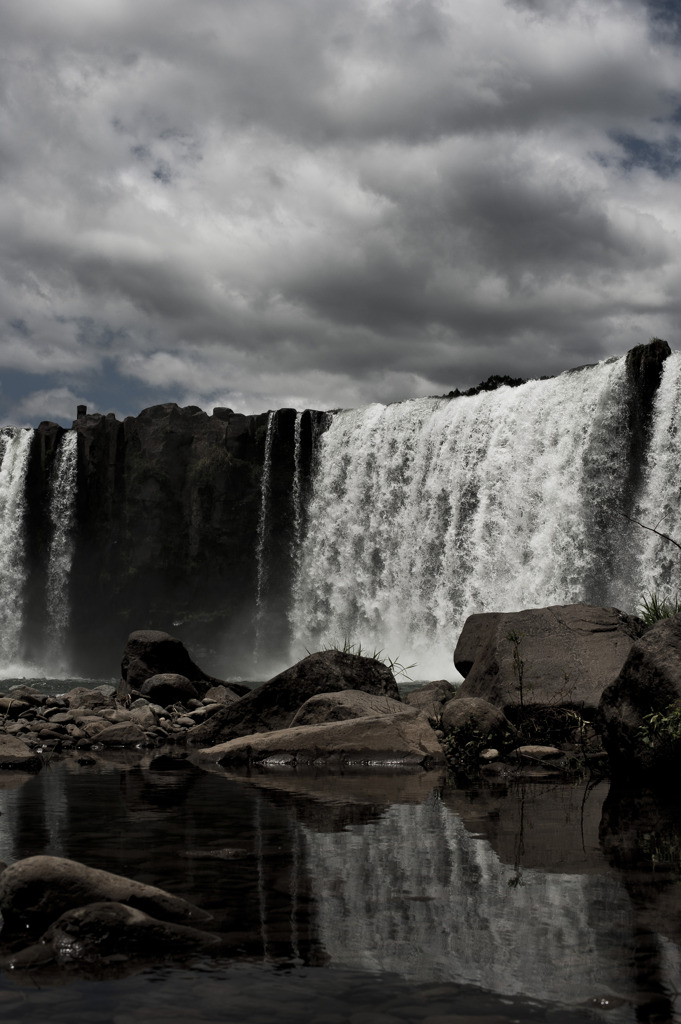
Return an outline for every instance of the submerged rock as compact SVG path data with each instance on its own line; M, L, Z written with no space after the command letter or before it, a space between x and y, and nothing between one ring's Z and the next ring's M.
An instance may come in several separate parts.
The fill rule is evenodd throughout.
M11 931L25 930L37 934L68 910L103 901L122 903L134 907L162 920L178 923L207 921L211 916L189 902L158 888L65 858L43 855L38 855L15 862L0 875L0 906L5 928Z
M158 919L132 906L116 902L101 901L64 912L47 930L38 942L10 956L6 964L13 969L34 969L53 962L64 965L99 964L103 967L108 960L116 963L132 959L137 961L152 962L214 950L222 942L219 936L188 926Z

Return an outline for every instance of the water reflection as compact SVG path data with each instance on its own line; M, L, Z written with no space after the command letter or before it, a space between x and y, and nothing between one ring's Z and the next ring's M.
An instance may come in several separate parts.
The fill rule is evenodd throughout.
M38 852L65 856L167 888L214 913L214 928L226 937L236 962L343 969L364 976L399 976L406 984L473 987L487 998L530 998L560 1006L611 1006L609 1020L672 1020L681 965L680 806L660 803L652 794L608 792L607 783L591 788L539 783L464 791L450 787L439 773L344 775L254 774L247 778L200 770L171 750L164 755L123 755L84 766L68 760L53 764L35 777L0 780L0 857L9 862Z

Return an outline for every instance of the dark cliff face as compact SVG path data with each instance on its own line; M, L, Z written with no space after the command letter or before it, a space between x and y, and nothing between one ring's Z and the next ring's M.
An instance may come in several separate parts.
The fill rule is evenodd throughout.
M78 437L76 544L70 583L70 627L67 651L74 673L115 676L128 633L135 629L159 629L180 637L207 671L215 675L269 674L270 665L288 654L289 630L288 615L295 564L296 537L304 532L305 505L310 486L315 441L328 423L327 414L307 411L301 415L296 448L296 412L288 409L248 417L218 408L210 415L198 408L167 404L150 408L121 422L112 415L80 414L74 424ZM623 466L621 509L628 513L637 492L649 443L654 399L670 346L656 339L627 354L627 386L611 428L611 452L599 453L586 480ZM26 480L26 553L29 570L25 605L25 646L28 660L39 664L45 651L45 587L51 526L49 520L50 483L63 427L43 422L35 432ZM613 508L595 508L591 528L594 546L604 548L598 565L610 565L615 573L621 554L617 532L612 530ZM269 422L271 444L263 524L263 476ZM258 638L262 656L259 666L252 660Z
M137 628L162 629L180 636L198 656L238 674L252 664L255 639L253 622L256 601L258 533L262 502L261 486L268 415L244 416L219 408L211 416L198 408L168 404L149 408L121 423L112 415L82 415L74 422L79 446L77 509L78 537L71 579L71 657L74 670L89 674L114 672L129 630ZM274 655L287 643L286 612L292 572L292 530L291 483L294 473L295 410L281 410L274 414L264 548L269 572L260 596L266 625L263 646ZM302 418L299 464L305 478L309 477L313 413Z

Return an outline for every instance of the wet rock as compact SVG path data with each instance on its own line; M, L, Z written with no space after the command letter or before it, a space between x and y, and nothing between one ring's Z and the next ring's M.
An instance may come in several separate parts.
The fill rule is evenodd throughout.
M102 722L100 727L96 725L90 725L85 732L91 741L104 746L129 747L146 743L145 731L133 722L124 722L114 723Z
M466 622L455 651L455 666L466 676L458 695L485 699L508 712L519 708L521 701L517 666L514 662L514 644L508 634L514 634L520 638L517 650L522 663L524 704L528 706L570 706L592 710L597 708L604 690L617 678L633 644L642 636L644 625L638 618L624 614L617 609L575 604L526 610L520 612L470 616Z
M141 693L151 702L167 708L179 703L184 704L191 699L195 699L198 695L197 687L185 676L173 673L161 673L151 677L144 682L141 687Z
M334 693L319 694L308 699L297 711L291 723L291 727L352 719L373 715L394 714L406 710L404 704L389 697L366 693L359 690L347 690Z
M515 734L515 729L500 709L479 698L459 696L445 704L442 714L442 728L446 735L462 736L465 742L476 738L482 747L502 744Z
M125 960L132 959L150 962L214 950L221 942L220 937L193 927L157 919L131 906L116 902L96 902L64 913L49 927L38 943L27 948L9 958L8 965L14 969L31 969L53 961L65 965L104 962L112 958Z
M232 704L243 695L234 690L232 685L227 686L221 685L212 687L205 693L205 700L215 703L228 704ZM250 692L247 688L245 692Z
M186 924L207 921L211 916L191 903L164 890L64 858L40 855L15 862L0 875L0 907L6 928L11 931L21 930L42 931L68 910L103 901L122 903L143 911L160 920Z
M387 666L374 659L333 650L310 655L261 686L249 692L237 702L221 709L208 721L197 726L187 734L188 742L203 746L240 736L288 727L299 708L311 697L322 693L355 690L386 696L399 702L399 694L393 674Z
M78 710L82 712L91 711L95 711L114 707L114 699L112 695L103 693L98 690L91 690L84 687L77 687L64 694L64 698L71 710Z
M33 687L21 685L18 685L11 688L7 696L14 699L18 699L26 702L35 707L39 707L45 705L49 699L47 695L41 691Z
M456 694L457 690L452 684L445 680L438 680L429 682L405 695L403 699L405 703L426 713L431 723L438 720L446 703L450 701Z
M218 763L224 765L270 764L313 765L339 768L355 765L390 767L415 765L434 766L443 764L445 759L441 746L425 717L416 710L409 709L393 715L381 715L316 725L309 725L240 737L219 745L198 751L190 758L198 764Z
M32 772L39 771L43 765L39 756L33 752L23 740L16 736L0 734L0 770L20 770L26 772Z
M121 680L118 690L118 696L125 696L133 690L141 690L143 683L154 676L162 674L172 674L182 676L196 684L195 689L203 695L211 685L220 685L221 681L206 674L194 663L184 645L179 639L161 631L151 630L137 630L130 634L123 654L121 666Z
M617 678L603 693L598 712L597 727L610 758L611 769L618 774L634 775L651 773L663 777L667 774L670 785L676 785L676 776L681 759L681 613L654 625L632 646ZM647 715L658 715L658 725L646 720Z
M149 705L145 703L143 707L135 707L131 712L131 721L143 730L154 729L157 723L157 718Z
M183 715L174 720L174 724L182 728L188 729L193 727L197 724L194 719L186 715Z

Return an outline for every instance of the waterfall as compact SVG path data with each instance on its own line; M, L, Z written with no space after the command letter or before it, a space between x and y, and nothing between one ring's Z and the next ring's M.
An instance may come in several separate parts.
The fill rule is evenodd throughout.
M654 425L641 500L636 510L636 518L647 526L657 529L681 543L681 484L679 448L681 441L681 353L673 353L664 363L663 375L656 397L654 411ZM650 594L657 591L662 597L672 601L681 597L681 551L672 544L651 532L642 529L638 538L641 550L640 592Z
M292 558L295 560L300 549L302 535L303 513L303 488L302 465L302 412L297 411L294 428L294 471L292 488L293 525L292 548Z
M47 616L48 652L51 673L64 669L66 665L54 663L64 659L63 649L67 634L70 610L69 595L69 579L74 550L74 538L73 533L76 505L77 432L71 429L62 436L54 461L50 489L49 513L52 535L49 549L46 596Z
M348 640L370 649L379 648L404 663L416 663L415 678L452 677L451 652L465 619L470 613L585 601L609 603L634 610L638 597L630 592L638 571L629 548L630 524L616 514L624 506L628 459L627 404L629 382L623 357L546 380L455 399L424 399L337 413L319 442L317 463L291 617L296 644L312 649L328 641Z
M0 667L5 675L12 664L17 662L21 655L21 637L23 622L23 606L26 577L24 524L25 502L25 480L33 431L13 428L4 428L0 433L0 653L2 660Z
M276 414L273 410L268 415L265 443L260 495L260 505L256 547L256 596L255 619L255 648L254 657L257 662L262 646L262 632L263 626L265 593L268 580L267 549L267 543L269 528L269 514L271 483L272 459L272 448L274 435L276 427Z

